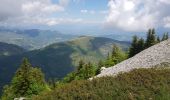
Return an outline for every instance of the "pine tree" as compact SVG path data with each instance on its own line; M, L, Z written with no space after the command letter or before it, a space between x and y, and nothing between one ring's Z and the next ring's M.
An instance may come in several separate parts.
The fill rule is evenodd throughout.
M157 37L157 43L159 43L161 41L158 35Z
M13 79L12 82L12 83L14 90L14 94L18 95L19 96L26 96L27 95L27 91L28 91L30 87L29 87L31 84L29 80L29 74L31 71L31 67L32 67L30 63L29 64L28 59L24 58L22 63L20 67L16 73L16 74Z
M139 40L137 44L137 52L135 53L138 53L142 51L143 49L144 51L144 39L143 38L139 39Z
M98 63L98 67L96 71L96 75L100 73L101 67L104 67L104 64L102 60L101 59Z
M152 34L150 40L151 41L150 46L152 46L156 44L156 34L155 29L152 29Z
M163 34L162 41L166 40L170 37L169 36L168 32L167 32Z
M120 52L120 48L118 46L114 45L112 49L112 53L111 56L112 58L118 56Z
M98 68L99 66L100 68L104 66L104 64L102 60L99 60L98 64Z
M138 42L138 38L135 34L135 36L133 36L133 38L131 46L129 50L129 55L127 56L131 57L135 55L136 53L137 55L137 48Z
M4 99L2 100L11 100L17 97L31 97L32 95L36 95L40 93L40 92L48 89L44 79L44 75L40 69L38 68L33 68L29 62L28 59L24 58L22 63L19 68L16 72L15 75L12 80L10 85L9 86L5 86L2 98Z
M161 41L158 35L156 39L156 34L155 29L149 29L147 35L146 41L145 42L143 38L139 39L138 38L137 36L133 36L133 38L131 46L129 49L129 57L131 57L145 49L156 44L156 43L160 43L158 42L166 40L169 38L168 33L164 33L163 38L162 36L162 40Z
M89 63L85 65L85 67L84 74L85 72L84 76L85 74L84 78L87 79L94 76L95 74L94 67L91 62L87 62Z
M145 44L145 48L148 48L150 46L151 40L150 39L152 34L152 30L150 28L148 31L146 40Z
M147 36L147 38L145 44L145 48L147 48L156 44L157 43L156 38L156 36L155 29L149 29Z
M112 56L112 60L114 65L119 63L125 59L126 58L125 54L121 49L121 48L115 45L114 47L113 45Z
M105 67L109 67L115 64L114 63L112 60L112 55L111 57L110 53L108 53L106 60L104 63Z
M165 38L166 36L166 40L169 39L169 35L167 31Z
M168 38L168 33L164 33L161 41L167 40Z
M80 59L79 64L77 68L77 72L78 71L83 68L84 64L84 62L85 61L81 60Z

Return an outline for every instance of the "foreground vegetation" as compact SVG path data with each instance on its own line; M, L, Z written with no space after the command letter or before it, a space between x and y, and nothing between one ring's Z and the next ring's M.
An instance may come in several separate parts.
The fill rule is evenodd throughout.
M87 80L78 81L74 81L70 83L66 84L62 86L62 85L58 87L54 90L50 92L47 92L33 98L33 100L137 100L135 99L142 100L169 100L170 96L170 69L167 68L163 69L156 69L151 68L153 69L138 69L134 70L129 73L124 73L119 75L115 77L108 77L98 78L91 81Z
M85 60L80 60L78 65L74 71L70 73L61 80L55 80L53 79L47 83L45 82L44 75L41 70L37 67L33 67L25 57L21 65L15 74L10 84L5 86L3 91L2 100L12 100L15 98L23 97L31 99L33 97L34 100L78 100L97 100L95 99L104 100L108 100L119 99L124 100L145 99L149 99L168 100L170 97L170 78L168 77L170 74L170 70L167 64L168 68L143 69L136 69L129 73L124 73L119 75L115 77L109 77L97 78L90 81L88 79L95 76L100 73L101 67L108 67L113 66L128 58L133 56L143 50L151 46L164 40L168 39L168 33L164 34L162 39L156 38L155 31L153 28L148 31L148 35L146 41L142 38L140 39L136 36L134 36L131 46L128 53L123 51L119 46L114 45L112 51L108 53L107 59L100 61L97 66L92 59L87 59L94 62L92 63ZM62 73L64 72L59 72Z
M85 80L98 74L100 70L100 67L102 67L102 65L98 66L89 62L88 63L84 61L81 60L75 71L69 74L63 79L59 81L56 82L56 80L49 81L48 84L45 81L44 75L39 67L32 67L32 66L29 62L25 57L22 63L16 72L10 84L5 86L4 87L3 91L2 100L12 100L15 98L23 97L30 98L34 95L40 95L38 94L44 91L48 91L55 88L66 84L76 80ZM109 57L111 64L115 64L118 63L124 59L125 59L124 52L119 49L119 48L114 46L113 49L111 57L110 55ZM105 64L104 62L103 65Z
M3 86L9 83L14 75L15 71L17 70L20 63L23 57L27 57L30 61L33 66L39 66L42 70L45 75L46 80L51 80L56 81L56 80L64 78L67 74L75 70L77 65L80 60L82 60L86 63L90 62L88 61L94 61L91 63L93 63L97 64L100 59L104 60L106 57L108 52L112 50L112 44L114 45L121 46L119 47L123 49L123 51L127 50L130 45L130 43L128 42L124 42L118 41L111 39L102 37L98 37L82 36L69 41L66 41L52 44L41 49L30 51L26 51L25 53L21 53L19 49L15 50L15 48L10 46L13 46L8 44L8 48L7 48L11 55L11 53L15 53L16 54L11 56L5 57L1 57L2 48L4 51L4 47L3 45L2 47L0 43L0 95L1 95L2 87Z
M44 75L41 71L41 69L32 67L33 66L29 63L28 59L24 58L22 63L19 68L16 72L15 75L12 80L10 84L5 86L3 92L2 98L0 99L5 100L14 100L14 98L18 98L22 97L29 98L34 95L38 95L40 92L44 91L48 91L49 89L45 81Z

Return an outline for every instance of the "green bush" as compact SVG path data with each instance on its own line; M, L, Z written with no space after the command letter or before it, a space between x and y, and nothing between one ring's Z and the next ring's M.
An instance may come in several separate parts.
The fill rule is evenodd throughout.
M75 81L66 84L56 88L55 90L48 92L42 94L33 98L33 100L137 100L169 100L170 96L170 69L167 68L163 69L155 69L151 68L153 69L137 69L132 71L128 73L124 73L120 74L115 77L106 77L93 79L92 81L87 80Z

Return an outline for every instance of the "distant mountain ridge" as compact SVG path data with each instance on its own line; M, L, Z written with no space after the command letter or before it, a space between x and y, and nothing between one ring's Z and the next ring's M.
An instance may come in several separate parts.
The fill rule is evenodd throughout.
M11 44L0 42L0 57L3 56L8 56L20 54L26 52L26 50L21 47L17 46L18 45Z
M97 63L100 59L104 59L111 50L113 45L117 45L124 49L125 50L127 50L130 45L130 43L129 42L125 42L117 41L107 38L99 37L88 37L84 36L82 37L76 38L72 40L64 42L55 43L48 46L47 47L36 50L31 51L20 54L7 57L0 57L0 81L5 83L0 83L1 87L4 84L8 83L11 79L19 65L23 57L27 57L33 65L34 66L42 67L41 68L42 70L45 74L47 79L52 78L58 78L58 79L62 78L67 74L76 69L75 68L75 67L81 59L86 61L90 61L94 63L96 62Z
M31 50L38 49L42 48L49 45L50 44L63 41L66 41L74 38L78 36L72 35L63 34L57 31L46 30L32 29L23 30L15 29L10 29L0 28L0 42L9 43L9 44L13 44L23 47L25 49Z

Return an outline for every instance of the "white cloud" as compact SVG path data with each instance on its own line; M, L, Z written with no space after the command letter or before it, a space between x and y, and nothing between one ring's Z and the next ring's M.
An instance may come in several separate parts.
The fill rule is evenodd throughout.
M133 1L125 1L123 6L125 11L129 11L134 9L135 5Z
M166 4L170 4L170 0L161 0L159 1Z
M49 0L0 0L0 25L12 25L16 26L17 24L19 25L24 24L22 25L29 24L38 24L55 25L59 23L58 19L56 22L56 20L57 18L50 18L50 14L51 16L52 14L64 11L66 6L67 6L70 0L59 0L59 3L57 4L51 2L53 1Z
M164 27L169 28L170 28L170 16L166 17L163 19L164 23Z
M67 6L69 4L70 0L59 0L59 5L63 6Z
M170 0L109 0L108 4L109 10L105 10L101 11L85 9L80 10L80 14L81 13L88 15L92 15L92 17L96 16L101 15L101 16L106 15L106 19L100 20L102 24L104 20L106 25L106 26L113 29L119 29L127 31L144 31L151 27L163 27L170 28L170 11L169 13L170 5ZM57 13L66 11L66 8L71 1L78 4L83 1L83 2L86 0L59 0L58 3L53 3L52 0L0 0L0 25L13 25L15 26L16 24L21 25L29 25L33 24L42 25L48 25L50 26L65 23L99 23L99 21L93 20L83 20L80 18L53 18L52 16L53 14L57 15ZM66 16L69 17L69 15ZM89 2L91 1L86 1Z
M81 13L83 13L83 14L96 14L97 12L93 10L86 10L86 9L80 10ZM101 12L99 12L101 14ZM103 12L102 13L103 13Z
M23 6L21 8L24 13L25 14L30 15L34 14L32 15L40 15L45 14L43 15L50 13L61 11L64 11L64 8L61 6L56 4L52 4L49 2L35 1L31 2L27 2L21 5Z
M87 13L88 11L89 10L84 10L84 9L79 12L83 13Z
M62 5L58 4L54 4L50 1L52 0L0 0L0 18L3 18L1 17L6 16L6 18L15 16L30 15L36 15L34 16L40 15L44 13L44 15L47 13L51 13L60 11L64 11L64 7ZM62 1L67 1L65 0L59 0ZM63 2L62 4L64 4Z
M164 24L164 18L168 15L170 15L170 12L166 9L170 9L169 0L111 0L108 2L109 12L108 16L106 16L106 24L108 27L121 29L127 31L144 31L148 29L149 28L163 26Z
M1 0L0 3L0 21L7 19L10 17L15 17L21 15L22 11L20 8L20 6L22 3L22 1L20 0ZM19 3L16 3L17 2Z

